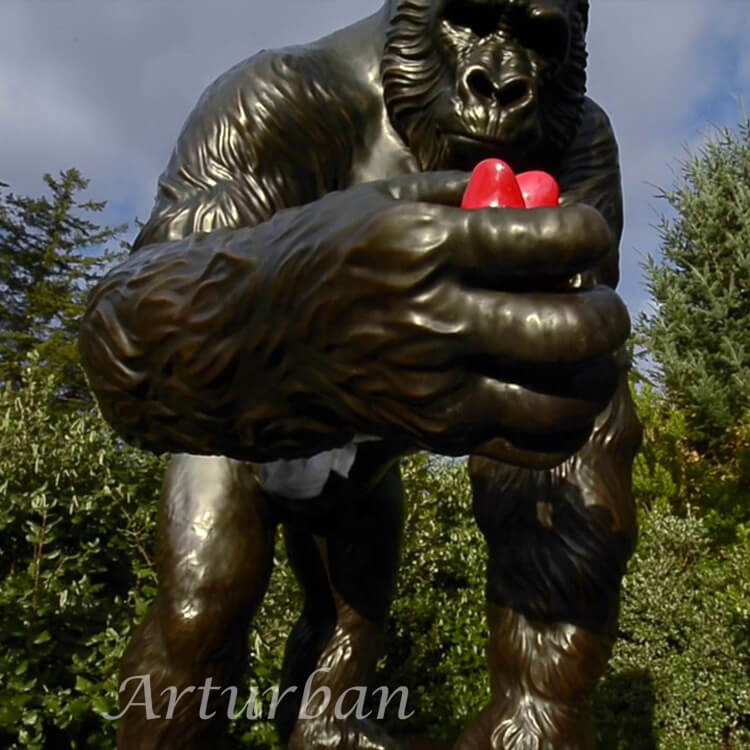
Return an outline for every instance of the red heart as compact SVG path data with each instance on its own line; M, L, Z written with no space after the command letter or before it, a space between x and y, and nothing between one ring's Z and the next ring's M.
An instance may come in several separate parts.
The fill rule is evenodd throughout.
M555 179L547 173L542 171L530 171L518 175L517 181L523 196L526 208L551 207L558 207L560 196L560 189Z
M488 159L481 162L475 167L462 199L461 207L470 210L492 207L523 208L554 207L559 205L560 191L559 187L553 176L541 171L529 171L516 176L508 164L498 159Z
M489 207L525 208L521 191L513 171L507 163L498 159L486 159L478 164L474 169L461 204L462 208L471 210Z

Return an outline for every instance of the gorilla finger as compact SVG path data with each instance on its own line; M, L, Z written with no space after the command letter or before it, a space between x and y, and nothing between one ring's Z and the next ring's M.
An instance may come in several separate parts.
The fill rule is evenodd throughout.
M426 172L401 176L385 180L378 184L393 198L402 201L433 203L452 206L459 206L470 177L470 173L459 171L442 171L438 172Z
M566 440L568 436L590 431L597 416L606 407L606 402L579 397L573 398L543 393L528 388L521 384L505 382L481 375L472 375L465 391L465 397L455 404L455 414L450 415L456 424L471 424L478 432L493 436L515 436L518 441L532 438L544 442L550 440L553 446L559 441L553 436L562 436L561 440Z
M502 361L487 355L466 358L462 363L463 367L474 373L505 382L517 383L534 392L563 397L567 399L578 399L594 405L594 410L604 408L612 399L616 390L620 375L620 368L614 356L608 356L572 365L512 365L507 361Z
M596 210L583 204L566 208L514 209L490 209L454 214L451 218L457 226L453 235L457 240L450 249L453 260L470 274L481 274L484 279L537 278L541 275L565 277L592 266L615 246L614 238L606 222Z
M516 294L467 289L464 302L467 307L466 341L470 355L488 355L508 360L511 365L537 364L556 365L575 364L610 354L625 343L630 331L630 321L626 307L614 291L608 287L597 286L589 290L563 294L544 293L534 294Z
M526 445L523 441L519 444L510 438L494 438L484 442L472 450L472 456L487 458L520 467L539 470L546 470L560 465L582 447L588 438L587 434L582 433L577 435L571 435L564 444L560 442L557 446L549 446L548 449L538 443L532 446Z

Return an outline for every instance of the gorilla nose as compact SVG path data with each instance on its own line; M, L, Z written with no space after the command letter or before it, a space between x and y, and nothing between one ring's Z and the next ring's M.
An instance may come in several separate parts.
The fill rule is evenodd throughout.
M467 89L476 96L485 100L495 99L503 109L514 108L520 108L532 101L534 88L531 79L525 76L513 76L500 81L494 81L486 70L478 66L468 71L464 79Z

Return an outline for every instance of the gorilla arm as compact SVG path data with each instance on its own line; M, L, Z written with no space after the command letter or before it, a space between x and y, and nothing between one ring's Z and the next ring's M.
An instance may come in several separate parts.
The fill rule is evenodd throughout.
M615 357L620 371L618 386L608 406L598 415L588 440L578 451L554 468L542 472L492 460L492 442L476 451L470 460L469 469L476 492L490 499L496 508L519 508L517 516L533 517L512 542L517 568L498 572L488 590L491 601L515 607L531 619L552 620L559 619L586 624L596 630L616 618L618 584L636 541L636 524L631 482L632 463L640 445L642 430L634 408L628 384L629 359L624 348ZM607 115L591 99L586 101L583 124L557 172L563 192L563 204L584 203L597 209L611 227L613 244L597 265L582 279L584 284L602 283L614 288L619 280L619 242L623 225L623 209L617 144ZM569 553L546 557L534 534L559 535L560 546ZM582 581L574 597L558 583L565 580ZM492 528L505 519L502 511L492 511L485 521Z
M608 223L612 232L613 246L598 265L595 274L595 281L615 288L619 280L619 245L623 229L623 202L617 142L609 119L604 111L592 100L585 99L582 124L574 141L559 166L559 181L563 196L563 204L584 203L598 210Z
M256 439L250 433L253 416L243 428L233 424L233 413L238 407L237 377L248 377L246 385L265 406L267 414L284 412L280 405L271 406L273 376L278 378L278 340L283 332L259 320L265 308L249 302L267 298L270 290L259 290L259 257L277 246L270 227L255 230L281 209L310 202L334 187L351 154L351 133L363 130L354 107L337 107L342 127L330 129L331 96L315 85L298 85L309 75L325 77L321 60L308 56L262 53L226 73L207 89L187 122L159 186L158 198L150 219L137 236L132 257L109 274L93 293L79 333L84 366L105 418L128 440L159 452L185 450L197 453L237 453L238 443L255 447ZM254 351L243 358L254 363L252 379L241 365L243 346ZM259 341L240 340L254 324ZM263 458L259 448L242 456ZM288 228L277 221L273 227L284 233Z
M621 350L617 357L621 372L617 388L610 404L597 418L591 436L583 448L550 474L549 498L565 492L565 486L579 492L584 507L606 509L608 516L599 531L604 548L612 542L607 533L614 534L621 549L620 567L608 572L611 581L617 581L624 571L625 561L634 549L637 535L634 503L632 495L632 464L641 444L642 428L635 410L628 381L630 361L625 350ZM591 100L587 100L581 130L566 160L566 180L563 184L564 201L584 202L597 209L609 224L616 242L593 270L594 282L616 287L619 280L619 244L623 227L623 204L617 145L611 124L605 112ZM616 590L614 582L610 588Z

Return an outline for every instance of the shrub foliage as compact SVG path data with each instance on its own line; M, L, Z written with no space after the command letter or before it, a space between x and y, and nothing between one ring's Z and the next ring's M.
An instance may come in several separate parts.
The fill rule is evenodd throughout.
M129 448L112 436L94 413L61 415L55 405L56 383L37 365L26 369L22 389L0 391L0 553L0 746L12 748L112 748L114 727L101 714L117 712L117 665L136 620L143 616L155 590L152 562L153 524L163 461ZM742 525L731 543L717 547L704 520L693 512L676 516L669 501L682 479L674 473L670 448L656 446L636 469L636 483L644 502L641 541L625 582L620 636L612 662L595 696L602 750L633 748L740 748L750 744L750 580L750 532ZM427 731L450 739L486 700L488 684L484 662L485 626L483 614L484 543L471 517L469 489L463 466L418 455L406 460L403 467L409 507L402 570L377 684L408 686L413 717L406 722L392 721L394 731ZM280 545L271 588L250 637L250 685L262 691L278 683L284 640L299 610L299 594ZM271 722L236 720L231 730L238 747L278 748ZM679 427L666 429L668 446L679 439Z

